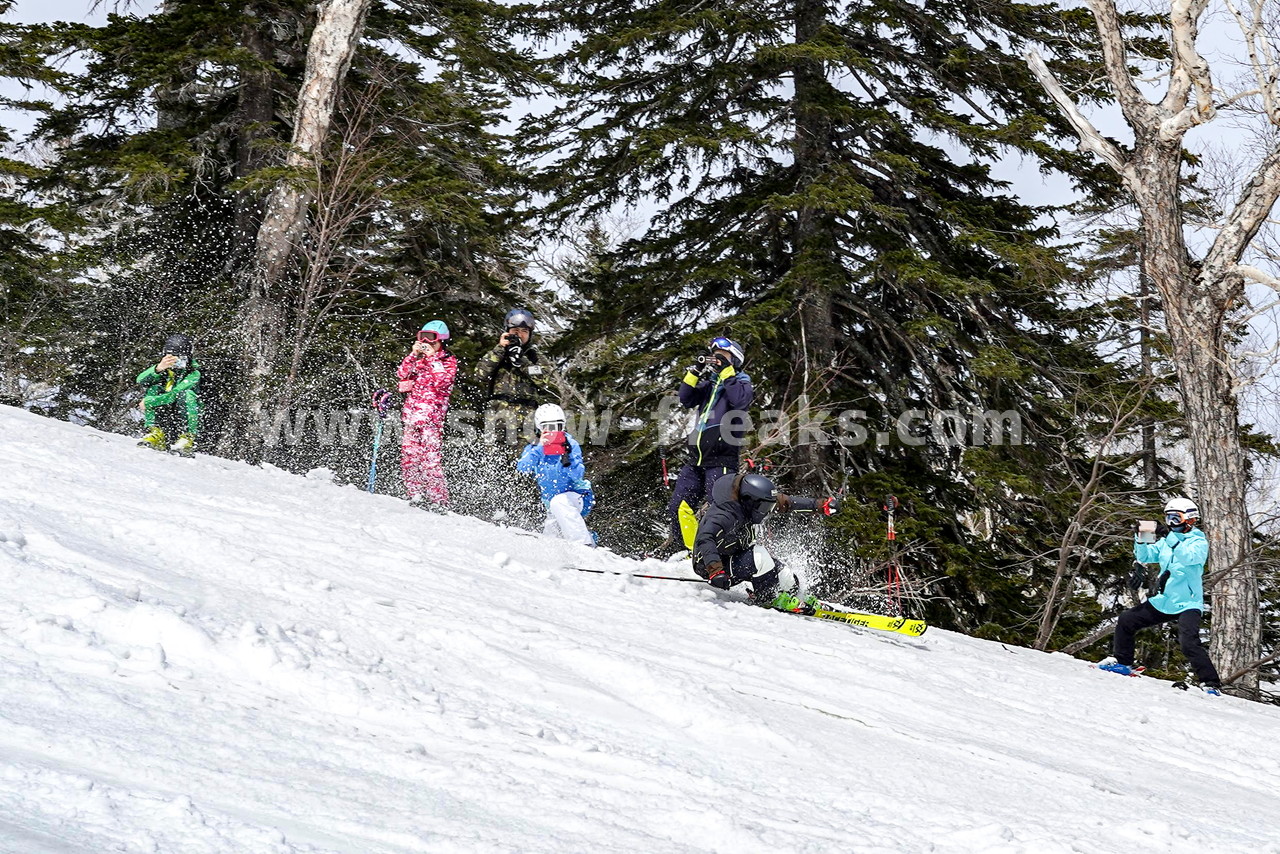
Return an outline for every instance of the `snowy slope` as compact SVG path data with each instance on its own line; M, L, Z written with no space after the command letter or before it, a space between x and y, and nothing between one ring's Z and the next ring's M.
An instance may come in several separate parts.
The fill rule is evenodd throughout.
M130 440L0 407L0 851L7 852L860 852L1280 852L1280 728L1276 709L1099 672L1077 661L931 630L917 641L755 609L695 585L579 573L566 564L635 571L636 563L457 517L428 514L389 497L211 458L178 459L135 448Z

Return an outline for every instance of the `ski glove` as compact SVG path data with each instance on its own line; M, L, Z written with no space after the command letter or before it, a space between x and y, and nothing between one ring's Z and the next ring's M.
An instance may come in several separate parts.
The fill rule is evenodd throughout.
M731 585L731 576L724 568L722 562L715 562L707 565L708 576L708 580L710 584L718 589L725 590L729 589Z
M818 506L820 511L826 516L830 516L838 512L841 506L841 501L838 497L832 496L822 500Z
M540 439L544 455L551 456L566 455L568 450L568 445L565 431L561 430L555 431L548 431L541 434Z
M1148 570L1146 565L1137 561L1133 561L1132 570L1128 583L1129 589L1135 592L1143 588L1147 580Z
M1170 528L1164 523L1158 521L1156 525L1156 536L1157 540L1162 539L1170 533Z
M379 389L373 393L372 400L372 405L374 409L380 417L384 417L388 414L394 399L392 393L386 389Z
M703 379L711 373L713 367L710 358L701 355L696 362L692 364L687 368L687 372L692 374L699 379Z

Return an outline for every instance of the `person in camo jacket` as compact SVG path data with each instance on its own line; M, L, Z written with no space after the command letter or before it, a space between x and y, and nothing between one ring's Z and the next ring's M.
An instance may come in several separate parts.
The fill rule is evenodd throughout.
M476 366L476 379L481 391L480 403L486 411L485 425L493 423L495 428L494 436L485 436L486 440L497 443L516 444L516 437L527 441L532 427L532 417L539 400L554 395L546 388L540 355L533 342L535 319L528 309L514 308L504 318L504 331L496 344ZM504 436L497 437L496 429L504 430Z
M443 448L445 421L457 370L457 359L446 349L450 334L447 326L442 320L433 320L422 327L410 353L405 357L397 371L398 390L405 395L402 413L403 434L402 445L402 478L410 500L414 503L429 502L432 506L443 509L449 504L449 494L443 467Z

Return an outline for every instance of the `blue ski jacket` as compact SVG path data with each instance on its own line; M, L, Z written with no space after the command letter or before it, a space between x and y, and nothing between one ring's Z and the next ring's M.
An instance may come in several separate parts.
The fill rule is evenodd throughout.
M1161 568L1158 594L1149 598L1149 603L1161 613L1176 614L1191 610L1205 611L1202 577L1208 554L1208 542L1203 532L1196 527L1187 533L1171 532L1153 545L1134 542L1135 559L1143 563L1158 563Z
M540 443L535 442L527 445L516 465L518 471L533 475L537 481L544 505L561 493L581 490L575 489L577 483L584 480L585 468L580 444L570 436L566 435L568 450L566 454L546 455ZM591 488L587 481L587 491Z

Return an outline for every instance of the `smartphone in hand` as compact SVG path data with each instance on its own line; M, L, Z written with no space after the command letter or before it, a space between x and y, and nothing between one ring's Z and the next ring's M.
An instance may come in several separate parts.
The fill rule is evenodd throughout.
M541 439L542 448L545 455L550 456L562 455L567 451L568 447L564 431L547 431L542 434Z
M1136 534L1138 543L1150 544L1155 543L1157 539L1156 532L1156 522L1152 520L1139 520Z

